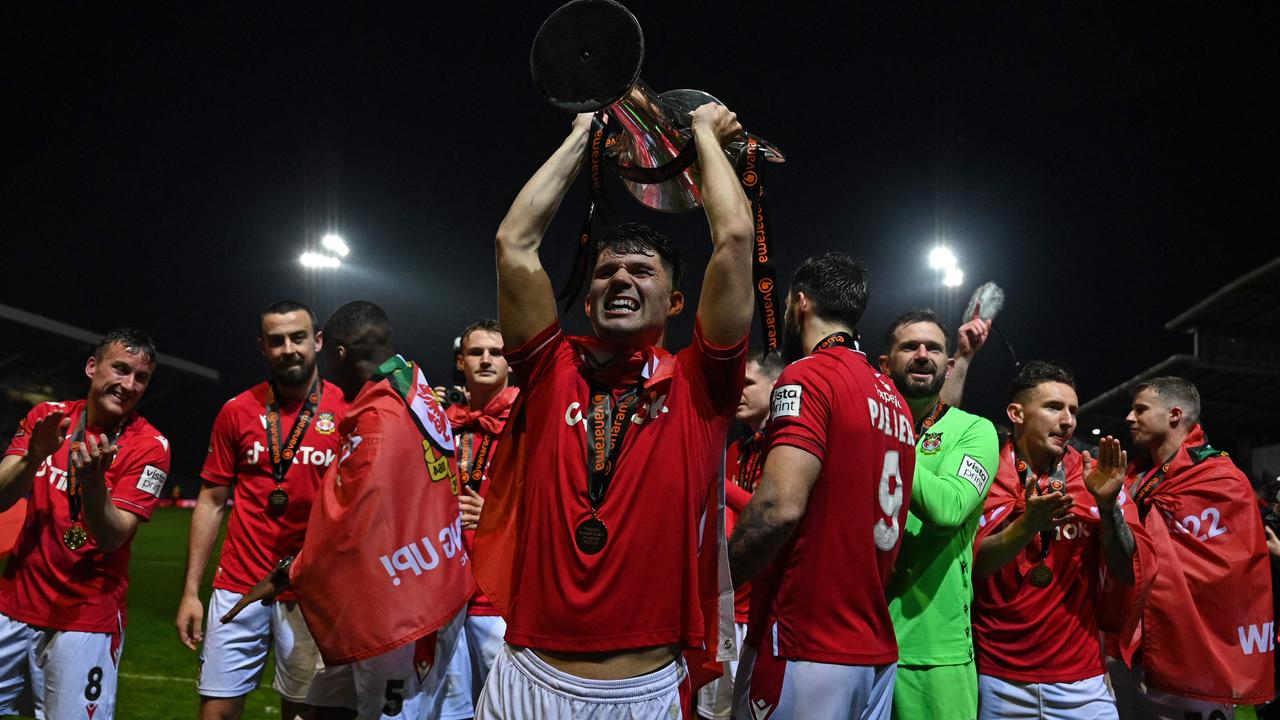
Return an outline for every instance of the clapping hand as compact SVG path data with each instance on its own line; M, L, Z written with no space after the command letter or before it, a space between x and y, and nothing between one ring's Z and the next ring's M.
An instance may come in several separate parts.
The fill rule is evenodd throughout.
M1121 449L1120 441L1112 436L1106 436L1100 441L1097 461L1087 452L1083 456L1084 468L1084 481L1087 488L1095 498L1100 512L1110 512L1115 506L1116 500L1123 485L1127 464L1127 452Z

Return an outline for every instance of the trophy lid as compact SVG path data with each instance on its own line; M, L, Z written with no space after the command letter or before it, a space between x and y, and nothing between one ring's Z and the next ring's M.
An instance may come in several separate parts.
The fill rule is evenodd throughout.
M623 97L638 79L644 55L643 33L635 16L615 0L572 0L559 8L543 23L535 37L530 56L531 71L535 84L543 96L556 107L575 112L591 112L606 107Z

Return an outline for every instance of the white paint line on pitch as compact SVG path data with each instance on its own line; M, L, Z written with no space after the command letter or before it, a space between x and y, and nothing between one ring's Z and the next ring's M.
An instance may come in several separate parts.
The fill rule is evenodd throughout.
M144 674L126 673L121 672L118 677L128 679L132 679L154 681L181 682L186 683L195 684L195 678Z

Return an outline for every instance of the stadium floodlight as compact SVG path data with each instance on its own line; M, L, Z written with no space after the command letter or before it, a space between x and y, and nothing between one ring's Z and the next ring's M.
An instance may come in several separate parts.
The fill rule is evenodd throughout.
M340 257L346 257L349 253L349 248L341 236L335 233L327 233L321 239L321 245L326 249Z
M943 279L943 285L952 288L960 286L963 282L964 276L962 270L958 267L953 266L946 269Z
M311 269L337 269L341 264L339 258L312 252L303 252L299 259L301 264L305 267Z
M957 266L957 259L953 252L947 247L942 244L933 248L929 253L928 262L931 269L938 270L949 271Z
M1091 432L1093 436L1098 436L1102 433L1100 428L1093 428Z

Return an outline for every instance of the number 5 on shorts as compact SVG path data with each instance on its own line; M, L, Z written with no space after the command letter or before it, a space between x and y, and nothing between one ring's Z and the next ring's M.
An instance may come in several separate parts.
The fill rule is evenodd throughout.
M400 714L402 710L404 701L404 680L392 679L387 682L385 697L386 702L382 710L382 714L388 716L396 716Z

